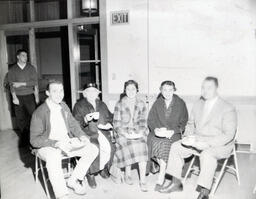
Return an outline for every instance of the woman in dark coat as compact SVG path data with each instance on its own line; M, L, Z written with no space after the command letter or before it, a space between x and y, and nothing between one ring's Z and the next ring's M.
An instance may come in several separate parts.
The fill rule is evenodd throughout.
M111 141L111 134L110 130L112 129L112 125L111 125L113 117L112 113L109 110L105 103L101 101L98 97L100 91L96 88L96 84L91 83L86 85L84 90L82 92L84 98L78 101L75 105L73 110L73 114L77 121L79 121L81 127L84 132L90 137L90 141L98 146L100 151L99 155L96 159L91 166L87 175L88 184L93 188L97 186L94 175L99 172L103 178L109 178L109 168L113 159L113 156L115 147Z
M188 113L186 105L184 101L178 96L174 94L176 88L174 82L170 81L163 81L160 88L161 93L159 95L157 99L154 103L149 113L148 120L148 124L150 131L153 135L149 141L149 150L151 158L155 159L160 166L160 170L157 182L155 187L155 191L157 191L163 186L164 180L165 171L169 155L171 144L181 139L181 135L185 128L188 118Z

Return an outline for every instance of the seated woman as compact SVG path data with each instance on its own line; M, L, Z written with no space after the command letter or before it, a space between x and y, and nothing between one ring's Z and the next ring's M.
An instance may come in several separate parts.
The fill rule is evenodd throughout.
M100 92L94 83L90 83L85 86L82 92L84 98L78 101L75 105L73 110L73 114L75 118L79 121L81 127L85 134L90 137L90 141L98 146L100 150L99 155L96 159L91 166L87 175L88 184L89 184L91 188L96 188L97 185L95 179L94 175L100 172L100 175L104 178L109 178L109 168L111 164L115 146L111 143L111 135L110 131L112 128L112 124L111 126L113 116L110 112L106 104L99 99L98 96Z
M116 105L114 113L113 125L116 133L116 151L114 156L113 163L112 167L115 172L111 172L114 181L121 180L121 168L125 168L124 182L130 185L134 184L131 177L131 167L134 163L138 163L139 167L140 179L140 185L141 191L147 191L146 178L146 166L148 159L147 139L148 131L146 120L146 108L145 103L141 100L137 98L138 88L138 83L133 80L130 80L124 83L124 95L121 95L120 100ZM119 174L117 174L115 178L116 170L118 170Z
M176 141L181 139L181 135L185 128L188 119L188 115L187 108L185 102L181 98L174 94L176 90L175 83L171 81L163 81L160 88L161 93L159 95L157 99L154 103L149 113L148 120L148 125L152 136L149 136L149 148L150 154L149 154L152 159L155 159L160 166L160 170L157 182L155 187L155 191L159 191L159 189L163 186L164 182L165 171L168 159L171 146Z

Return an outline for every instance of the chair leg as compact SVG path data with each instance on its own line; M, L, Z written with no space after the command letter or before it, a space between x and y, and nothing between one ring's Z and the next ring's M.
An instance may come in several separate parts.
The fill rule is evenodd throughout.
M49 198L50 199L50 195L49 192L46 178L43 166L42 164L43 164L41 160L39 158L39 163L42 175L43 179L43 181L46 193L48 199Z
M35 159L35 181L37 184L38 180L38 169L39 171L38 164L38 157L36 154Z
M211 190L211 193L209 194L214 195L216 191L221 179L222 179L226 166L229 158L226 158L223 164L219 174L216 179L216 183L215 181Z
M191 161L191 163L190 163L184 178L183 181L184 184L188 176L191 171L191 169L193 165L196 158L196 157L195 155Z
M240 185L240 177L238 165L237 156L236 152L234 151L233 155L234 161L235 170L238 183L239 187Z

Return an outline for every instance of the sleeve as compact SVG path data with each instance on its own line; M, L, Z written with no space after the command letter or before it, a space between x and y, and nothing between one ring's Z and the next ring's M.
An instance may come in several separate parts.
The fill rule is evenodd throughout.
M12 70L11 69L8 73L8 78L7 76L9 87L10 85L10 92L13 93L15 92L14 88L12 83L15 82L15 76Z
M112 123L113 121L113 115L109 110L106 104L104 103L106 114L106 118L105 119L106 121L104 122L108 123Z
M128 127L123 127L123 125L121 115L121 104L118 102L115 107L114 111L113 122L114 129L118 135L125 135L128 131Z
M179 123L179 125L181 133L183 133L185 130L186 125L188 121L188 112L187 107L184 101L182 104L181 110L182 108L181 114L179 120L180 118Z
M157 128L156 125L155 121L156 113L156 107L154 103L149 112L148 118L147 122L148 120L148 126L151 132L154 133L155 128Z
M147 109L145 103L143 103L139 116L139 121L136 123L139 124L135 126L135 129L140 133L145 134L143 135L148 135L147 120Z
M80 107L78 103L76 103L73 109L73 114L74 118L78 121L81 127L82 128L86 127L88 125L85 121L84 118L84 114L82 112Z
M222 117L222 134L212 137L208 138L207 142L210 146L215 147L219 146L223 146L227 144L233 140L235 136L237 128L237 114L235 108L233 108L230 110L225 112Z
M186 136L194 134L195 128L195 105L194 105L191 111L189 118L185 127L184 137L185 136Z
M38 148L47 147L47 146L51 147L55 147L55 145L57 141L48 139L47 135L46 130L44 127L42 117L39 117L36 112L32 115L32 116L30 128L30 142L33 147Z
M31 78L27 81L26 82L26 86L37 86L38 84L38 78L36 70L34 66L31 66L30 77Z

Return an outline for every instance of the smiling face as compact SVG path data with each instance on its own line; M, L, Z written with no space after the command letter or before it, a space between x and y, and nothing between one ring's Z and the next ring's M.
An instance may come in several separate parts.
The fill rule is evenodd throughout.
M26 63L28 58L27 57L27 53L26 52L22 52L20 53L18 54L20 55L17 55L18 62L21 63Z
M128 98L132 99L136 97L137 93L137 89L135 85L134 84L130 84L125 88L125 92Z
M164 84L161 88L161 93L165 99L166 100L171 100L173 96L174 92L175 91L173 86L165 84L165 86Z
M88 101L94 101L98 98L99 92L100 94L99 90L93 87L90 87L86 89L83 91L83 95L86 99L87 98Z
M201 93L202 97L206 100L212 99L217 96L217 86L214 81L204 80L204 81L201 88Z
M52 83L51 85L50 83L49 90L46 91L46 94L52 102L58 104L62 101L64 97L64 93L63 84L57 83Z

